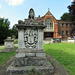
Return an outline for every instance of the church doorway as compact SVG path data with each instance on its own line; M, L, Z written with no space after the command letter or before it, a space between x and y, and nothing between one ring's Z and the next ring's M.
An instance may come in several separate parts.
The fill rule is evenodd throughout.
M47 38L53 38L53 32L44 32L44 36L45 40Z

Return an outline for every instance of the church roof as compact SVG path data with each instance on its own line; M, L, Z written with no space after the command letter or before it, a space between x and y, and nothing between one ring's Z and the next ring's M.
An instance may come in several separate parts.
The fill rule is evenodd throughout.
M53 16L54 19L56 19L49 10L48 11L43 17L48 16Z

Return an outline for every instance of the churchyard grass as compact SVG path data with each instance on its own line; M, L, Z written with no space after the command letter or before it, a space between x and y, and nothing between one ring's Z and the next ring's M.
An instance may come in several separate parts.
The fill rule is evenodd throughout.
M50 44L46 45L48 44L43 44L43 47L46 53L47 54L52 56L60 63L68 70L66 71L69 71L71 75L75 75L75 44L73 43L52 43L54 44ZM16 52L10 52L8 53L0 53L0 65L4 63L7 59L16 54ZM0 47L0 50L4 48L2 47ZM18 48L16 45L16 50Z
M43 44L43 47L46 53L47 54L53 56L58 62L64 66L67 70L68 71L70 72L70 75L75 75L75 43L53 43L55 44L50 44L46 45L48 44Z
M0 53L0 65L2 65L7 59L16 54L16 52L9 52L7 53Z
M7 53L0 53L0 65L2 65L7 59L16 54L16 52L9 52ZM18 47L19 46L15 46L15 51ZM1 50L5 47L0 47L0 51Z
M0 51L1 50L5 47L0 47Z

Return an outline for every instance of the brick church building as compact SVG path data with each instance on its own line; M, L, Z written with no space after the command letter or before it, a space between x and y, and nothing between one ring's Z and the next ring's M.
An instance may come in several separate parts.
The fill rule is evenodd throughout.
M64 21L58 20L53 16L49 10L48 11L43 17L38 16L36 19L38 21L43 20L44 24L44 25L48 26L44 29L43 34L44 34L43 39L50 38L62 38L62 40L67 40L68 37L71 37L71 31L73 27L72 23L69 21Z
M72 23L69 21L64 21L58 20L53 16L49 10L48 11L43 17L37 16L39 17L35 17L36 21L38 21L38 22L42 20L43 20L44 25L48 26L43 30L43 39L50 38L61 38L63 40L67 40L68 37L71 37L71 31L73 27ZM26 18L25 21L27 20Z

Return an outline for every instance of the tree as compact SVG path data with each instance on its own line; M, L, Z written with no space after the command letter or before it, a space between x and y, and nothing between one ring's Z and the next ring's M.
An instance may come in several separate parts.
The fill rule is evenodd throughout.
M61 20L66 21L71 21L71 19L69 13L65 13L61 16Z
M72 22L75 23L75 2L72 2L71 6L69 5L68 7L71 18Z
M8 19L0 18L0 44L3 44L4 43L4 39L6 39L9 34L9 29L10 21L9 23Z
M17 39L18 37L18 30L16 26L14 25L11 31L13 37L14 35Z
M68 6L69 11L72 23L73 23L73 28L71 32L72 32L74 36L75 34L75 0L74 0L71 5Z

